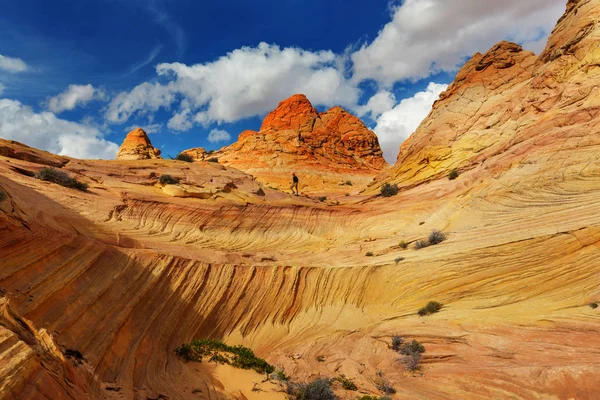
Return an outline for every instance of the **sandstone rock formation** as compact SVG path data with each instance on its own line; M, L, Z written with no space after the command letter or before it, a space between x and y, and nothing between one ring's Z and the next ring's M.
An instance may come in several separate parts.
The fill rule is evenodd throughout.
M256 177L261 182L282 189L289 189L291 182L291 172L295 172L300 178L300 191L315 192L329 191L348 192L353 188L347 188L346 181L358 186L366 184L387 165L384 159L376 136L360 120L340 107L335 107L323 113L319 113L305 96L297 94L282 102L264 120L259 132L245 131L240 134L237 142L209 155L202 149L193 149L185 151L197 160L218 159L219 163L244 171Z
M598 36L600 31L595 21L600 17L597 0L568 1L567 10L550 37L546 48L539 57L513 43L502 42L492 48L485 54L475 54L458 73L455 80L440 97L427 117L412 136L402 144L395 166L383 177L383 181L392 181L402 186L411 186L445 176L453 169L461 171L488 169L498 172L506 170L517 163L533 162L557 173L565 164L548 161L558 145L576 148L589 145L595 135L582 136L574 132L595 132L597 128L596 116L600 102L597 92L600 55Z
M160 157L161 151L158 149L153 147L149 138L144 130L140 128L136 128L128 133L117 154L117 160L140 160L162 158Z
M573 36L600 12L600 1L572 1L540 59L506 43L470 64L414 135L389 179L403 185L397 197L337 196L335 205L292 196L265 187L243 172L214 163L185 163L169 160L110 161L69 159L61 169L89 184L87 193L34 179L31 174L58 159L47 153L23 147L13 142L0 141L0 189L5 194L0 201L0 399L101 399L286 398L275 383L263 382L265 376L209 362L184 364L173 352L176 347L195 338L215 338L249 347L297 381L345 375L367 394L378 396L382 376L397 390L394 399L563 399L594 400L600 392L600 308L590 306L600 302L600 142L595 121L600 73L596 66L598 33L595 29L573 46ZM389 347L393 335L420 342L425 346L420 373L406 372L398 354ZM465 109L456 119L473 123L453 141L447 126L432 119L433 114L451 124L450 114ZM443 230L449 238L440 244L417 250L414 245L434 228ZM421 318L416 311L432 299L444 305L439 313ZM426 147L426 142L445 143L454 150L441 157ZM536 69L530 79L522 79L510 69L526 70L532 59ZM443 174L459 166L461 175L451 182ZM333 388L341 398L356 398L336 383ZM181 183L163 186L158 179L167 174ZM418 164L419 157L430 154L430 163ZM498 110L498 125L491 115L479 114ZM285 120L274 118L270 124L285 125ZM505 99L511 113L498 106ZM479 153L475 144L487 144Z

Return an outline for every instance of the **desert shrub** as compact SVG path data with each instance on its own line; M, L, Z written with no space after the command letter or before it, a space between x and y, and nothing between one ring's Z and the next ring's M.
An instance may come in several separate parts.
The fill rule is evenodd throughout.
M342 375L335 379L342 384L342 386L345 390L354 391L358 390L358 388L354 383L354 382Z
M423 240L419 240L415 242L414 248L417 250L424 248L429 246L429 243L427 241Z
M348 179L345 183L345 185L350 186L352 186L353 185L351 181L349 180Z
M325 196L322 196L318 197L318 200L321 202L323 202L327 200L327 197Z
M291 394L295 395L296 399L301 400L335 400L337 397L331 388L331 380L324 378L318 378L311 382L291 385Z
M159 182L162 184L178 184L180 181L176 178L175 178L170 175L161 175L159 179Z
M286 375L284 369L282 368L278 368L275 372L270 375L271 378L277 380L281 382L285 382L289 381L290 377Z
M428 237L428 241L430 245L433 245L438 244L445 240L446 240L446 235L442 232L438 230L434 229L429 235Z
M408 243L406 243L403 239L401 242L400 240L399 246L400 248L405 249L408 247Z
M45 167L39 170L35 175L35 178L45 181L52 182L60 185L65 187L72 188L83 191L87 191L88 185L73 178L63 171L59 171L53 168Z
M255 191L256 195L260 196L264 196L266 195L263 189L261 188L259 188L256 192Z
M365 254L367 257L371 257L374 256L374 253L370 251L369 251Z
M396 390L394 389L389 381L381 375L380 376L376 381L375 384L376 388L386 395L392 394L396 393Z
M404 342L402 337L398 335L394 335L393 337L392 335L391 348L395 351L400 351L401 348Z
M598 303L594 303L596 302L592 303L589 305L592 309L594 309L598 308Z
M421 358L421 353L419 352L414 352L404 357L405 367L408 370L412 372L419 370L420 366Z
M398 185L394 184L385 183L381 188L380 192L381 196L385 197L389 197L394 196L398 193Z
M413 339L412 341L401 346L399 352L404 355L410 355L416 353L422 353L426 350L425 349L423 345L417 341Z
M218 163L218 158L216 158L212 157L214 158L210 158L206 161L213 163Z
M174 158L177 160L187 162L192 162L194 161L192 156L189 154L184 153L180 153Z
M351 195L349 193L345 193L346 198L347 197Z
M402 257L398 257L394 259L396 265L400 262L404 260L406 258Z
M5 193L1 188L0 190L0 202L4 201L7 197L6 191Z
M260 373L265 373L270 374L276 369L264 360L255 356L252 350L240 345L234 346L230 346L220 341L213 339L201 339L186 343L181 345L174 350L176 355L185 361L195 361L202 362L203 358L207 357L211 361L228 364L241 369L252 369Z
M453 169L448 175L448 179L451 180L452 180L456 179L459 175L458 171L455 169Z
M321 363L326 361L326 360L325 356L321 355L317 356L316 360L319 362L321 362Z
M441 303L434 301L429 301L426 306L421 308L418 312L418 315L423 316L424 316L436 313L440 311L443 306Z

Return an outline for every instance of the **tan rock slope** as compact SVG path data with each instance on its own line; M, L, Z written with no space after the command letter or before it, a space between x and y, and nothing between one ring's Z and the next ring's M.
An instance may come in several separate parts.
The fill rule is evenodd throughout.
M153 147L149 138L144 130L140 128L136 128L128 133L117 154L117 160L140 160L160 158L161 151Z
M401 147L396 164L386 177L386 181L392 181L403 186L410 186L446 175L454 168L460 171L485 170L504 171L518 163L544 165L547 172L560 173L570 162L555 155L558 148L580 150L598 140L597 116L600 99L598 95L599 60L600 56L597 21L600 16L597 0L568 1L567 10L550 37L547 47L539 57L513 43L501 42L484 54L475 54L458 73L455 80L435 104L431 112L415 132Z
M349 192L354 188L347 187L346 181L360 187L368 183L387 166L376 136L357 118L340 107L335 107L323 113L319 113L305 96L298 94L280 103L277 108L267 115L259 132L245 131L239 135L238 141L214 153L207 153L201 148L185 151L197 160L217 159L220 164L230 166L255 176L260 182L282 189L289 189L291 182L291 173L296 172L300 179L300 190L307 193L328 191Z
M341 399L380 394L381 379L386 379L396 391L392 399L597 399L600 392L600 309L589 306L600 301L600 142L596 123L600 28L592 24L600 11L600 1L572 1L539 60L509 44L500 44L490 61L470 63L403 150L402 160L385 179L401 184L397 197L338 196L336 206L271 190L246 173L211 162L187 163L173 160L93 161L59 157L11 142L0 141L0 231L0 399L285 399L280 387L257 374L209 362L183 363L172 350L191 339L209 337L247 346L297 381L344 375L358 386L359 391L346 391L336 382L333 389ZM419 373L408 373L398 354L389 348L393 334L420 341L425 348ZM90 186L86 193L35 179L32 174L44 166L54 165ZM449 237L442 243L417 250L414 244L436 228ZM440 312L424 318L416 311L433 299L444 304ZM460 168L459 178L450 181L444 176L451 168ZM170 175L180 183L160 184L162 175ZM485 123L498 113L498 124ZM509 71L519 67L527 78ZM418 163L429 154L429 163Z

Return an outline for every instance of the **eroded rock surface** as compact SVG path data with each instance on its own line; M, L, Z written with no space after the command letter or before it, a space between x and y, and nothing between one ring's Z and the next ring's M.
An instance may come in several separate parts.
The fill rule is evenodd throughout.
M162 158L160 157L161 151L158 149L153 147L149 138L144 130L140 128L136 128L128 133L117 154L117 160L140 160Z

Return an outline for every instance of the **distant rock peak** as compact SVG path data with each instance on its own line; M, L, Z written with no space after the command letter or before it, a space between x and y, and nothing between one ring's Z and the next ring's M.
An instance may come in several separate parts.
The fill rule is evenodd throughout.
M138 127L129 132L122 144L117 155L117 160L139 160L160 158L161 151L157 148L153 147L149 138L144 130Z

